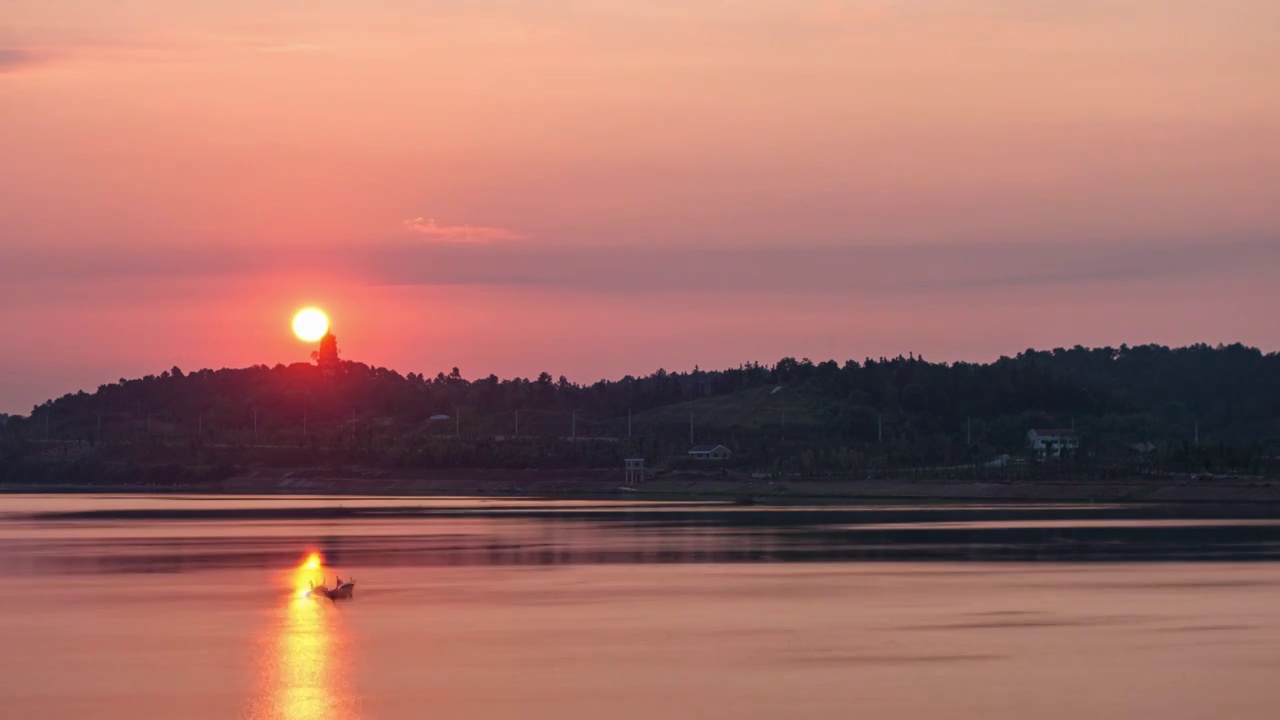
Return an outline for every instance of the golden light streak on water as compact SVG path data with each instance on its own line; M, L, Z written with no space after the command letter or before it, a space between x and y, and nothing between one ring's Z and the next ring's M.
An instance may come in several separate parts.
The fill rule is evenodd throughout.
M292 583L295 598L305 598L309 595L311 586L324 584L324 573L323 558L319 552L311 552L298 568L293 573Z
M280 630L277 646L276 666L277 674L273 695L276 717L291 720L317 720L331 716L334 704L333 687L331 626L328 616L330 609L309 598L295 597L289 600L284 623Z
M274 616L277 621L262 646L259 685L261 691L250 713L251 717L284 720L317 720L337 717L358 718L357 706L348 678L351 659L347 652L345 630L339 611L327 601L310 596L310 584L321 585L324 581L323 556L313 552L290 573L289 581L293 592L286 597Z

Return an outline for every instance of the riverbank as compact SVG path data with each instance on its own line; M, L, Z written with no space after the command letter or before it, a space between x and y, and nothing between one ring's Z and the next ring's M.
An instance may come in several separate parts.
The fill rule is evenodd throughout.
M781 502L804 500L843 502L900 500L911 501L1234 503L1280 503L1280 482L1252 479L1186 479L1175 481L1141 479L1099 482L843 479L768 479L700 473L668 473L633 486L625 486L617 470L452 470L415 478L395 477L383 471L349 471L339 474L325 470L256 471L221 480L175 485L139 484L86 484L62 485L12 483L0 485L0 492L309 494L407 496L629 497L659 500L700 498Z

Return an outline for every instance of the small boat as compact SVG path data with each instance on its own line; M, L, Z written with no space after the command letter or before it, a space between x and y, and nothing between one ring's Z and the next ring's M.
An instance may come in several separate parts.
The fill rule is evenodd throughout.
M330 600L338 600L340 599L349 600L353 598L354 588L355 584L354 581L343 582L339 579L334 589L330 591Z
M332 602L339 600L349 600L353 598L355 584L353 580L345 582L338 576L335 580L335 586L330 588L322 584L318 586L313 583L309 583L310 587L309 592L311 596L319 597L328 599Z

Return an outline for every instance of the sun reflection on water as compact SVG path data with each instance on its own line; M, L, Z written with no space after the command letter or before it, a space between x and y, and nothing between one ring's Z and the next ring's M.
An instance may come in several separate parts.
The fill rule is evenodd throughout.
M275 685L276 716L293 720L307 720L323 718L330 714L334 703L329 630L327 609L306 597L293 597L288 602L286 621L280 631L277 664L279 677Z
M317 552L312 552L294 572L292 582L295 598L306 598L310 592L310 588L314 585L320 585L324 583L324 570L322 556Z
M290 581L293 591L284 601L271 630L271 637L263 644L260 681L263 691L251 716L287 720L315 720L337 717L351 718L358 716L349 679L349 655L340 611L328 602L309 595L310 585L323 583L323 560L317 553L313 553L292 572Z

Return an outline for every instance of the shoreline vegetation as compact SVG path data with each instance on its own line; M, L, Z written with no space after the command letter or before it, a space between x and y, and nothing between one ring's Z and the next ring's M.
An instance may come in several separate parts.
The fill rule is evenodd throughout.
M189 372L179 368L46 401L25 417L0 416L0 491L66 488L190 492L560 496L623 493L642 497L906 498L1107 501L1111 500L1273 502L1280 483L1280 357L1244 345L1153 346L1029 350L988 363L934 362L915 356L844 362L785 358L770 366L751 363L723 370L656 373L582 385L544 373L534 379L464 378L458 368L431 378L347 360ZM635 487L624 488L624 459L643 460Z

